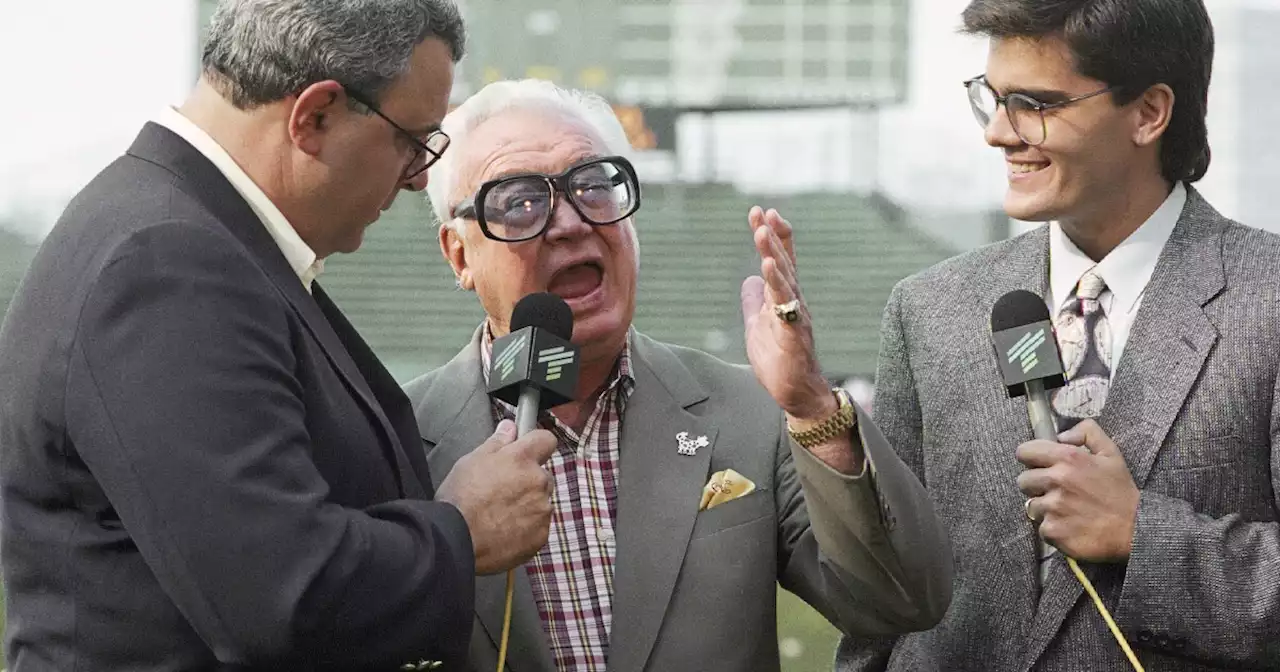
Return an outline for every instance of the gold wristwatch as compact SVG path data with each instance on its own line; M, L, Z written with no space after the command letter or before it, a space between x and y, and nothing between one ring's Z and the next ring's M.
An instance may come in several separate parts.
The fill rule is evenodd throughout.
M808 429L801 431L795 431L788 422L788 431L795 442L806 449L820 445L852 429L856 424L856 414L855 409L847 392L842 388L833 388L832 392L837 399L838 405L836 412L820 423Z

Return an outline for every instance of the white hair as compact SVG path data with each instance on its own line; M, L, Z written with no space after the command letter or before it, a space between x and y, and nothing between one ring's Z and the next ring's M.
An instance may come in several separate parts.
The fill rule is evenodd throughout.
M631 157L631 146L624 129L609 104L598 95L588 92L562 88L549 81L533 79L499 81L487 85L446 116L440 127L451 139L449 149L429 170L427 194L438 223L459 227L449 216L448 201L458 179L458 158L464 154L467 135L485 121L501 113L513 110L530 110L559 112L586 123L598 134L611 154Z

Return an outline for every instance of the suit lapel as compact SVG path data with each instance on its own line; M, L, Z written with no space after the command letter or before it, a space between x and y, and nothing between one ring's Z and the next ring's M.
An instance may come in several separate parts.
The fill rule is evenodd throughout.
M318 303L318 298L308 293L259 218L221 172L203 155L174 133L154 123L147 123L128 153L162 166L181 178L177 185L205 206L233 236L244 245L300 317L351 391L373 414L384 437L382 449L391 466L401 496L421 496L426 493L419 487L400 446L400 437L356 364ZM340 319L341 327L356 333L344 319ZM341 313L330 303L334 316ZM354 340L364 344L356 335Z
M347 353L357 375L348 374L349 382L365 383L367 392L372 398L365 398L384 425L384 430L389 427L394 433L395 440L388 442L387 458L397 468L404 497L418 499L430 499L434 493L413 414L403 390L377 358L367 344L323 290L318 283L313 283L314 299L341 345L341 351Z
M1143 486L1162 446L1217 339L1218 332L1204 311L1204 306L1226 286L1222 254L1223 219L1192 189L1188 187L1188 202L1162 253L1147 288L1115 375L1099 424L1119 447L1139 488ZM1033 665L1055 635L1065 618L1084 591L1062 557L1055 558L1030 635L1027 667ZM1081 565L1087 575L1096 576L1093 568Z
M1219 335L1203 307L1226 287L1222 250L1223 219L1190 187L1186 208L1165 247L1147 289L1116 372L1114 384L1099 423L1120 448L1139 488L1144 484L1165 439Z
M425 391L427 413L418 419L424 439L434 445L430 459L430 472L442 479L458 460L491 436L495 427L490 399L485 392L482 374L480 370L479 339L481 333L478 329L470 344L433 377L434 384ZM515 571L512 618L506 667L513 672L555 672L556 668L549 646L548 637L532 594L531 584L523 567ZM477 577L475 610L477 619L496 648L500 645L505 607L506 574Z
M629 401L624 415L620 453L617 534L612 623L608 660L610 672L640 672L650 655L680 571L695 520L702 490L708 478L718 428L687 410L708 396L671 350L633 331L632 354L637 391ZM707 436L708 444L692 456L678 454L676 434L683 431L693 438Z

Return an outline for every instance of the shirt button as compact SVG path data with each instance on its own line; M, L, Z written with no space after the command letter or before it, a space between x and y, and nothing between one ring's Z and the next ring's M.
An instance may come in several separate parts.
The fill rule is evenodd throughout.
M602 527L596 529L596 535L598 540L603 543L608 543L612 541L614 537L613 532L609 529Z

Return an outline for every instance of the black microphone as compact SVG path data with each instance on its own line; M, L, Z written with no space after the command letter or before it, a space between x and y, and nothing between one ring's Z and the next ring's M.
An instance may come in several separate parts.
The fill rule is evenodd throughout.
M1035 438L1053 441L1057 440L1056 424L1053 419L1048 391L1065 385L1064 370L1053 325L1045 301L1034 293L1024 290L1015 290L1000 297L993 307L991 318L992 338L1003 380L1010 397L1026 396L1029 416Z
M572 400L576 391L580 362L578 347L570 342L573 329L573 313L563 299L553 293L541 292L525 296L514 307L510 322L510 333L494 341L487 394L516 406L517 436L523 436L537 426L537 418L541 412Z

